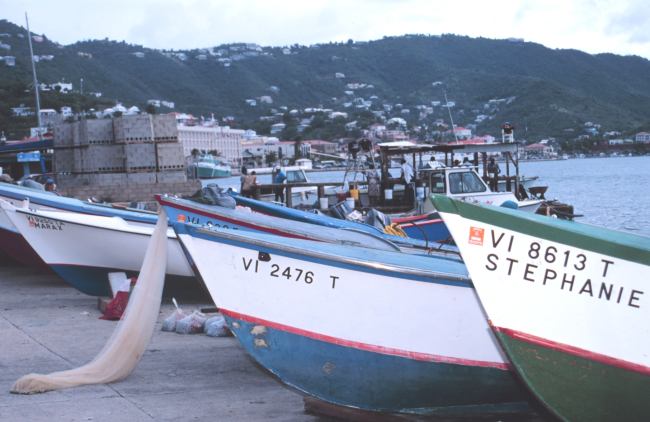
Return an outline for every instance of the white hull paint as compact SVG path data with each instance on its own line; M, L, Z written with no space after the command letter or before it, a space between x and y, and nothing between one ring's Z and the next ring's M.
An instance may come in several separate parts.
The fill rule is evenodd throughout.
M443 362L494 367L506 369L507 361L488 327L485 314L473 288L453 286L366 273L272 253L270 262L260 261L255 250L197 238L181 233L180 238L188 250L216 304L222 311L244 315L301 331L313 333L320 337L334 339L341 344L363 344L378 352L399 351L405 356ZM304 277L309 270L314 280L306 284ZM291 270L289 279L282 274L287 267ZM277 277L272 276L275 264L278 268ZM304 272L297 281L299 267ZM338 277L334 286L332 277Z
M48 265L62 265L104 268L115 268L127 271L140 271L144 257L154 226L146 227L138 227L126 222L122 218L94 216L71 213L36 211L23 212L10 210L3 204L3 210L30 245ZM168 245L167 274L189 277L195 277L185 257L173 229L168 229ZM43 220L38 222L34 218Z
M472 221L455 214L440 212L442 217L459 247L482 302L494 326L532 335L555 343L572 346L586 351L645 366L650 368L650 326L650 293L647 288L650 277L650 267L621 259L508 230L485 223Z

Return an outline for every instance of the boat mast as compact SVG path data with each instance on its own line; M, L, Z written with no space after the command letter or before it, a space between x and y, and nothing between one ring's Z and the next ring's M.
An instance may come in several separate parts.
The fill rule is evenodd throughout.
M36 96L37 109L38 125L38 129L39 139L43 141L42 128L41 118L40 111L40 101L35 66L31 37L31 33L29 29L29 26L27 13L25 13L28 34L28 38L30 49L33 73L34 85Z
M456 135L455 127L453 122L453 118L450 109L449 104L446 93L445 92L445 97L446 103L450 117L450 118L452 125L452 130L454 134L456 141L457 142L458 142L457 133ZM452 163L453 161L453 151L452 153Z

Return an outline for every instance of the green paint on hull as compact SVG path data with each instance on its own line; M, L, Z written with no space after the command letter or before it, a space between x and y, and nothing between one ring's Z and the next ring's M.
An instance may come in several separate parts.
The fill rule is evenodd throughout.
M227 171L216 169L212 169L199 167L198 173L198 177L201 178L214 178L231 177L231 171Z
M567 422L650 421L650 377L591 360L510 337L502 332L494 332L500 343L526 384L548 409Z
M439 212L459 215L464 218L492 225L547 240L563 244L644 265L650 265L650 238L585 224L484 204L474 205L463 202L441 195L431 195L430 199Z

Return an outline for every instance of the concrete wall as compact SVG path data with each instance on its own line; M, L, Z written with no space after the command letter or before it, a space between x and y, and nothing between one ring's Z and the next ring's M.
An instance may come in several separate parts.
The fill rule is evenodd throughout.
M187 182L182 144L178 141L178 132L175 115L145 115L121 116L114 119L93 119L54 126L54 149L53 166L59 191L64 195L84 199L89 196L109 198L117 202L134 200L143 201L153 201L153 193L166 193L183 194L194 193L201 185L196 182Z

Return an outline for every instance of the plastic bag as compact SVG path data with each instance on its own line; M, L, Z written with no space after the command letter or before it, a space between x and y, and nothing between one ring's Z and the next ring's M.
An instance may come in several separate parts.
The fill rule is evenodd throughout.
M174 297L172 300L176 308L174 312L171 316L164 320L162 326L161 330L164 331L172 332L176 331L177 323L186 317L185 313L179 308Z
M206 320L205 315L197 310L193 314L184 318L177 323L176 329L176 333L183 334L190 334L203 333Z
M128 304L130 294L131 284L136 282L136 278L130 278L124 280L115 294L115 297L107 304L104 315L98 318L105 320L117 320L121 319Z
M223 316L221 315L208 319L205 323L205 334L209 336L218 337L228 336L233 335Z

